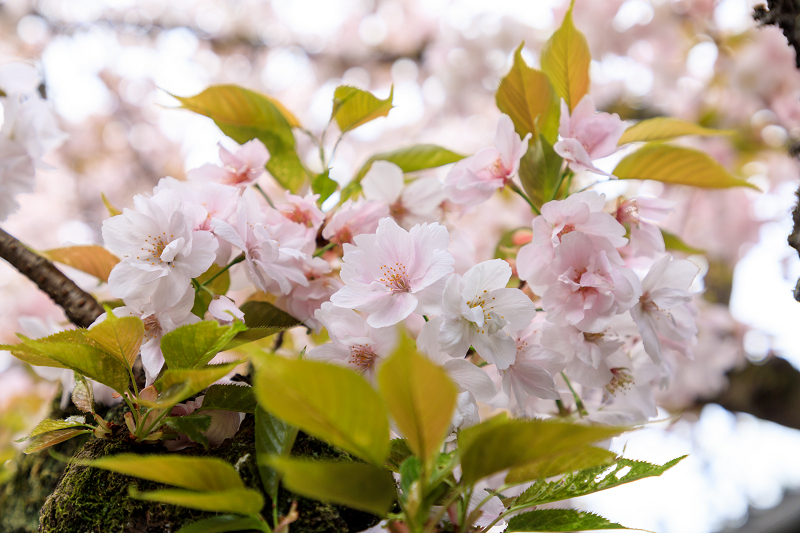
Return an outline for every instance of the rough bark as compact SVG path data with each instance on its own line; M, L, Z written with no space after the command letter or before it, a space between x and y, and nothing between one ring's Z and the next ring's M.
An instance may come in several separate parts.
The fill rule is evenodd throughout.
M798 17L800 14L800 4L795 0L768 0L766 7L762 4L754 7L753 18L762 25L774 25L779 27L782 31L788 42L796 50L796 66L800 70L800 25L798 25Z

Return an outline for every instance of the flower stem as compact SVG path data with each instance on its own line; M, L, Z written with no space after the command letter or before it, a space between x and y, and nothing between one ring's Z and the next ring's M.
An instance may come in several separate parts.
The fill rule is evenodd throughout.
M509 180L506 185L513 191L519 195L529 204L532 209L537 215L541 215L541 213L537 206L531 200L516 184Z
M313 257L318 257L322 255L327 251L331 249L337 244L333 242L329 242L328 244L321 248L316 251L313 255Z
M207 280L206 280L199 286L204 287L214 281L218 277L228 270L233 266L245 260L245 255L246 254L242 253L231 261L231 262Z
M259 184L255 183L254 186L255 189L260 192L265 199L272 208L276 208L273 202L263 189L261 188Z
M583 417L588 415L588 412L579 396L574 389L570 381L564 372L560 372L561 375L568 387L574 397L579 414L579 416Z

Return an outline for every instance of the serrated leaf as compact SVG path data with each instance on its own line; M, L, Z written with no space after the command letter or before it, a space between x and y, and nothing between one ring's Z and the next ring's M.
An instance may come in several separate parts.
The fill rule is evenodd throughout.
M267 462L282 474L284 485L293 492L316 500L329 502L376 514L382 518L388 513L396 498L396 487L391 473L381 468L368 464L352 462L314 461L284 457L270 457Z
M314 194L319 194L320 196L317 203L321 204L331 196L338 188L338 183L329 177L330 169L327 169L323 172L312 177L311 187Z
M83 376L78 373L73 371L74 375L74 385L71 397L73 403L77 408L86 413L94 413L94 406L93 387Z
M164 418L164 424L172 430L180 434L185 435L195 442L202 445L206 449L208 449L208 440L205 433L209 428L211 423L211 416L203 414L194 414L177 417L168 417Z
M136 402L150 408L163 409L169 408L201 391L233 370L241 361L235 361L226 364L210 365L202 368L166 370L154 384L160 393L156 401L148 401L140 398Z
M621 529L631 529L617 523L613 523L598 515L589 512L570 509L545 509L524 513L511 518L506 532L564 532Z
M556 481L550 482L539 480L517 497L511 505L516 508L529 507L564 500L596 492L648 477L659 476L686 457L682 456L662 465L657 465L644 462L620 458L613 464L609 466L604 465L591 468L567 475ZM627 468L631 469L618 477L619 472Z
M252 387L243 385L228 384L230 385L213 385L208 388L203 399L202 410L222 410L246 413L254 413L257 405L257 402Z
M219 492L228 490L245 489L244 484L233 466L221 459L210 457L192 457L175 454L156 455L134 454L130 453L104 457L80 462L85 465L147 480L197 491Z
M661 230L666 249L684 252L688 254L706 254L704 250L690 246L677 236L664 230Z
M103 281L107 282L111 271L120 260L119 258L101 246L93 245L81 245L52 249L40 252L45 257L53 261L61 263L94 276Z
M259 531L268 531L265 527L265 523L255 518L230 515L224 515L222 516L216 516L194 522L181 528L177 533L225 533L256 530Z
M553 149L552 145L545 139L540 136L532 138L529 143L528 150L520 160L519 177L524 190L535 205L540 208L543 204L559 197L557 189L560 185L559 178L563 160Z
M140 317L117 317L112 313L106 313L106 319L85 332L85 337L100 348L117 358L129 368L132 368L141 346L145 331L144 324Z
M383 466L388 470L398 473L401 465L407 458L413 455L413 453L409 447L406 440L400 438L391 440L389 454L386 459Z
M74 428L70 429L63 429L42 434L34 438L32 442L24 449L24 453L27 454L33 453L60 443L80 435L94 432L90 429L83 429Z
M691 149L665 144L655 143L646 145L621 160L613 171L613 175L621 179L634 179L659 181L665 183L687 185L704 188L725 188L743 186L759 190L755 185L734 176L706 153Z
M267 458L271 456L288 456L295 441L298 431L296 427L290 425L260 408L257 408L255 414L255 444L259 474L266 492L274 503L277 499L280 477L279 473L267 463Z
M450 423L456 404L457 389L443 369L426 358L419 356L413 348L401 346L395 353L382 364L378 376L380 389L390 413L412 451L423 461L428 461L438 452L450 427Z
M215 321L203 321L182 326L164 335L161 340L161 348L167 368L171 370L199 368L209 362L214 356L225 348L237 334L247 329L245 325L239 322L226 326L221 326Z
M175 97L181 102L182 107L211 118L224 133L241 144L256 138L264 143L271 155L266 168L281 185L293 192L298 192L308 178L308 174L300 161L295 149L295 142L291 127L298 125L297 119L275 100L265 95L233 85L211 86L199 94L192 97Z
M522 57L521 52L524 45L524 40L515 51L513 64L508 74L502 79L495 95L496 103L500 111L508 115L514 124L516 132L523 138L530 132L535 139L540 135L544 136L552 145L557 139L559 124L560 108L558 98L547 76L544 72L529 67Z
M344 133L377 118L387 115L392 108L393 92L393 85L388 97L382 101L369 92L350 86L341 85L335 89L331 119L336 121L340 129Z
M459 433L459 446L464 483L473 484L483 478L509 468L519 468L531 463L541 461L573 451L578 452L595 442L621 434L627 428L596 426L590 426L546 420L524 420L519 419L507 421L486 428L470 438L464 439Z
M572 12L573 6L571 5L565 16L561 26L544 45L541 54L541 63L542 69L547 75L557 95L564 99L571 111L588 92L590 80L589 74L591 55L586 38L574 25L572 18Z
M223 350L229 350L247 343L256 341L274 334L299 325L300 321L270 303L262 301L247 301L239 308L244 314L244 321L248 329L238 333Z
M516 484L538 479L548 478L575 471L600 466L608 466L618 459L614 453L604 449L595 447L582 448L580 453L572 452L541 461L534 462L511 470L504 481L508 484Z
M643 120L627 128L618 142L618 145L634 142L666 141L677 137L691 135L707 136L730 135L735 132L728 130L718 130L703 127L697 124L673 117L657 117L650 119Z
M43 434L55 431L80 427L82 428L93 427L85 423L85 417L81 416L77 416L62 420L46 419L40 422L31 432L28 436L17 440L14 442L21 442L32 439Z
M235 513L250 515L257 515L264 506L263 496L257 491L249 488L231 489L212 492L197 492L188 490L168 489L145 492L139 492L135 487L129 486L129 496L134 499L158 502L181 506L193 509L212 512Z
M311 435L326 441L377 465L381 465L389 450L389 426L384 404L379 395L362 376L349 369L316 361L288 359L277 356L267 356L257 370L254 386L258 402L269 412Z

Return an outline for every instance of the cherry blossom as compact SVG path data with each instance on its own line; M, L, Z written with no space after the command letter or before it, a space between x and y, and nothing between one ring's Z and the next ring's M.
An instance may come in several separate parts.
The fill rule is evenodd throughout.
M403 170L392 162L378 160L372 163L370 169L361 181L364 197L369 200L373 200L386 203L389 207L390 214L401 227L408 229L416 224L435 221L441 213L441 203L445 200L445 196L442 184L437 178L419 178L406 185L404 181Z
M370 326L378 328L394 325L414 312L421 314L438 314L444 277L453 271L453 258L447 251L449 241L448 230L437 223L418 225L407 231L401 228L390 218L385 218L380 221L376 234L355 236L355 246L345 244L341 277L346 285L331 297L331 301L335 306L359 310L369 314L367 321Z
M220 296L215 298L209 303L208 310L211 316L215 319L222 325L230 325L236 320L244 322L244 314L235 304L231 299L225 296Z
M352 243L355 236L362 234L375 233L380 220L389 216L389 208L385 203L376 201L367 201L362 199L357 201L347 200L333 215L323 229L322 236L328 241L338 244Z
M665 252L665 244L663 234L655 223L664 219L674 208L675 202L656 198L640 197L633 197L619 204L616 214L617 221L630 227L630 240L628 246L629 255L633 257L659 257Z
M208 164L192 170L187 173L187 180L213 181L227 185L243 188L253 184L265 171L265 166L270 156L264 144L258 139L253 139L242 145L234 154L220 145L219 156L223 163L224 167Z
M561 139L553 147L556 153L568 161L570 168L577 172L586 170L603 175L610 175L594 166L593 160L608 156L617 151L617 143L626 129L626 124L617 114L597 113L593 99L587 93L570 113L565 101L561 100L561 114L559 132Z
M244 413L224 410L205 410L201 413L211 417L209 428L201 432L207 439L210 447L217 446L226 440L235 436L244 417ZM170 416L187 416L202 408L205 395L201 395L194 399L175 405L170 412ZM187 435L181 435L176 439L165 441L165 447L170 451L176 451L195 445Z
M307 286L295 285L289 294L278 296L274 304L317 332L321 329L322 325L315 317L316 312L324 302L329 301L331 296L344 285L341 281L332 271L331 265L319 256L303 263L303 272L309 282Z
M506 395L511 396L512 390L519 407L524 406L528 395L532 395L544 399L559 399L560 395L555 389L553 375L563 370L567 359L563 354L546 348L539 344L539 330L542 325L532 322L529 326L515 333L516 353L514 362L506 369L501 371L503 378L503 389Z
M320 196L317 194L309 194L303 197L292 194L286 190L285 197L287 202L276 206L283 216L292 221L313 229L315 233L321 226L325 218L324 214L317 206L317 202Z
M455 274L448 279L444 291L442 304L444 321L441 327L441 337L442 349L453 357L463 357L471 345L483 359L503 370L514 363L517 349L515 341L511 334L528 326L535 315L535 306L521 290L505 288L511 276L511 268L504 260L496 259L480 263L467 271L463 277Z
M500 115L494 140L494 147L485 148L474 155L457 162L452 168L445 179L444 188L447 197L450 201L467 206L477 205L489 199L498 189L502 189L518 172L520 160L527 150L530 133L522 140L514 129L513 123L508 115Z
M618 352L625 343L607 331L596 333L586 333L572 326L561 326L551 323L546 323L543 328L541 342L543 347L554 352L562 354L566 361L565 369L570 378L583 385L593 387L604 387L613 379L612 371L606 362L607 358Z

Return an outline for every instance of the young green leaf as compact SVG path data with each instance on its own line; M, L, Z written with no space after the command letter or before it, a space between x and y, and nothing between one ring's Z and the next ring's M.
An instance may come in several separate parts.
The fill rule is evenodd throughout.
M575 27L572 18L572 12L573 6L571 5L565 16L561 26L551 37L544 46L541 53L541 63L542 69L548 76L557 95L564 99L571 112L588 91L590 81L589 74L591 55L585 36Z
M270 532L267 524L260 520L255 518L230 515L222 515L200 520L183 527L176 533L226 533L257 530L257 531Z
M216 321L203 321L182 326L164 335L161 340L161 348L167 368L171 370L199 368L205 365L218 353L223 350L238 333L248 329L241 322L235 322L228 326L220 326Z
M406 440L398 438L391 440L389 454L384 463L383 467L393 472L398 473L401 465L407 458L413 455L413 453L409 447Z
M209 457L192 457L173 454L155 455L134 454L130 453L104 457L82 462L82 464L130 476L197 491L219 492L246 488L233 465L220 459Z
M345 461L340 462L326 461L313 461L284 457L270 457L267 462L282 474L284 485L291 491L309 498L333 503L376 514L382 518L388 513L396 498L396 487L391 473L381 468L368 464Z
M129 374L127 364L117 357L101 349L91 345L74 342L54 342L47 340L52 338L32 340L27 339L23 342L64 366L82 374L87 377L104 384L121 394L129 387Z
M266 167L272 176L283 186L293 192L297 192L306 182L308 175L295 150L295 142L291 127L297 127L300 122L278 102L267 96L233 85L211 86L199 94L192 97L175 97L181 102L182 107L211 118L226 135L241 143L257 138L264 143L271 155Z
M258 407L255 413L255 444L259 473L265 490L273 502L277 499L280 477L277 471L267 464L266 459L271 456L288 456L296 439L298 430L283 421Z
M709 136L722 135L730 135L735 132L728 130L717 130L703 127L697 124L673 117L658 117L650 119L643 120L627 128L618 142L619 145L636 142L666 141L677 137L689 135Z
M211 422L211 416L203 414L191 414L191 415L176 417L168 417L164 419L164 424L170 429L180 434L185 435L195 442L202 445L206 449L208 449L208 440L204 432L209 429Z
M485 477L509 468L517 468L571 451L580 451L592 443L618 435L624 432L627 428L591 426L545 420L524 420L516 419L487 428L465 442L459 434L459 449L461 453L461 462L464 483L474 483Z
M378 383L390 413L400 431L406 438L408 445L414 453L424 461L431 459L440 449L443 441L449 429L458 391L443 369L416 353L413 348L401 347L381 366L378 376Z
M379 395L362 376L349 369L316 361L288 359L277 356L267 356L259 365L254 384L256 395L261 406L271 413L311 435L326 441L377 465L382 464L389 447L389 426L384 404Z
M204 397L201 410L222 410L246 413L254 413L257 405L255 395L251 386L230 384L228 385L213 385L208 388Z
M85 423L85 417L81 416L73 416L63 420L59 420L45 419L36 426L28 436L17 440L14 442L21 442L32 439L43 434L55 431L72 428L86 428L93 427Z
M535 137L529 141L528 150L520 161L519 176L524 190L535 205L540 208L545 203L558 198L559 177L562 165L562 158L556 154L549 142L541 136Z
M602 465L583 470L572 474L568 474L559 480L551 482L540 480L535 483L515 499L511 506L517 508L529 507L582 496L648 477L659 476L686 457L682 456L662 465L656 465L645 462L619 458L612 466Z
M230 271L226 270L219 274L223 267L218 266L214 263L207 271L196 279L201 285L212 279L206 287L215 294L222 295L226 294L230 285ZM213 297L208 291L202 290L198 290L195 294L195 301L191 312L196 316L203 319Z
M666 144L654 143L646 145L622 159L613 171L613 175L621 179L655 180L665 183L687 185L704 188L725 188L743 186L759 190L756 186L733 175L707 154L696 150Z
M515 484L533 480L554 477L562 474L599 466L606 466L612 464L617 458L614 453L604 449L591 446L581 449L580 453L573 451L547 459L511 469L504 481L508 484Z
M74 384L73 391L71 396L73 403L77 408L86 413L94 413L94 406L93 387L82 375L74 371Z
M331 120L336 120L342 134L379 117L386 116L392 108L393 92L393 86L387 99L381 100L370 93L354 87L341 85L335 89Z
M704 250L690 246L677 236L664 230L661 230L666 249L684 252L688 254L706 254Z
M557 139L559 124L560 107L558 98L546 74L527 65L521 55L524 42L516 49L514 56L514 63L509 72L501 81L495 96L498 108L512 119L517 133L522 137L530 133L536 138L540 135L544 136L552 145Z
M279 332L299 325L300 321L269 303L261 301L247 301L239 308L244 314L244 321L249 329L238 333L223 350L229 350L241 345L261 339Z
M317 202L321 204L331 196L338 188L338 183L329 177L330 169L326 169L325 171L314 176L311 183L312 192L321 195Z
M410 456L404 461L400 467L400 489L407 497L411 491L412 485L419 479L422 472L422 464L417 456Z
M91 429L72 428L70 429L65 429L48 432L35 437L29 445L24 449L24 453L27 454L33 453L65 441L83 434L92 433Z
M40 252L41 255L53 261L61 263L94 276L103 281L107 282L111 271L120 260L119 258L101 246L95 245L81 245L52 249Z
M85 338L103 350L117 358L129 368L132 368L141 346L145 331L144 324L139 317L117 317L112 313L106 313L106 319L85 332Z
M589 512L570 509L544 509L521 514L511 518L506 532L563 532L586 531L618 529L631 529L617 523L613 523L602 517Z
M232 489L210 492L197 492L189 490L169 489L145 492L140 492L133 486L129 486L129 496L134 499L164 503L181 506L193 509L212 512L233 513L248 515L257 515L264 506L264 498L258 491L247 488Z
M188 369L166 370L154 384L160 392L158 399L152 402L138 397L137 403L151 408L164 409L169 408L201 391L233 370L241 362L235 361L226 364L210 365L202 368Z

